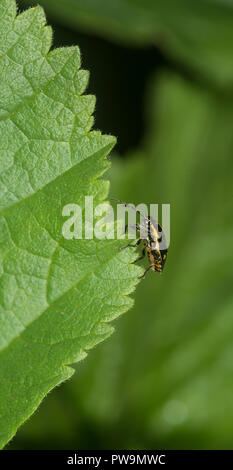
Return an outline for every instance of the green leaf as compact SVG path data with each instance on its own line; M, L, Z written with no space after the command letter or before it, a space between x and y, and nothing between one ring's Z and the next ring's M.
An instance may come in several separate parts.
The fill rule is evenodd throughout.
M80 55L78 47L62 48L50 51L52 35L51 28L47 26L42 8L36 7L16 16L16 5L14 0L0 0L0 159L1 163L0 184L0 441L1 447L14 435L18 427L32 414L48 391L71 376L75 370L67 365L84 359L87 350L110 335L113 329L109 322L131 307L133 301L126 296L135 288L139 268L131 265L136 256L132 250L118 251L118 242L113 240L66 240L62 235L62 208L68 203L78 203L83 209L85 196L94 195L94 205L104 200L108 193L108 182L98 178L110 167L107 157L115 142L114 137L101 135L100 131L91 131L95 98L83 94L88 82L88 73L80 68Z
M112 39L138 45L156 45L169 57L201 73L207 78L222 86L233 86L233 64L232 60L233 40L233 7L231 2L219 0L212 1L206 0L112 0L40 0L48 12L61 22L71 26L96 32ZM37 4L35 0L23 0L22 4Z

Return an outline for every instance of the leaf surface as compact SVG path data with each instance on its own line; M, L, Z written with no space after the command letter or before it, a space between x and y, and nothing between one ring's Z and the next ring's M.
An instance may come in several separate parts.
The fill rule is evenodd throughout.
M15 0L0 0L0 219L0 443L1 447L14 435L18 427L37 407L48 391L71 376L75 370L68 365L85 358L87 350L111 334L113 329L109 322L131 307L133 301L126 296L134 289L140 269L131 265L136 255L132 252L118 252L118 242L111 240L66 240L62 235L62 208L69 203L77 203L84 209L84 196L94 196L94 205L104 200L108 193L109 183L99 178L110 166L106 157L116 141L112 136L103 135L98 131L91 131L95 101L93 96L83 95L88 81L88 73L80 68L80 55L78 47L62 48L50 51L52 35L51 28L47 26L42 7L32 8L17 16Z

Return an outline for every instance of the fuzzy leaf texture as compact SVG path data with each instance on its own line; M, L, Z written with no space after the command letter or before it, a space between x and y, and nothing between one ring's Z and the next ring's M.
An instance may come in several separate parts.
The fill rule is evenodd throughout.
M135 258L134 250L118 251L118 242L113 240L65 240L62 236L62 207L71 202L84 206L84 196L94 195L94 204L104 201L108 193L108 182L98 178L110 167L106 157L115 143L115 137L103 135L98 131L91 131L95 98L83 94L88 82L88 73L80 68L80 55L78 47L62 48L50 51L52 36L51 28L47 26L42 7L32 8L17 16L15 0L0 0L0 221L0 447L4 446L15 433L18 427L32 414L46 394L54 387L71 376L75 369L67 366L84 358L87 350L110 335L113 329L108 323L132 305L132 300L126 296L134 289L140 269L130 264Z

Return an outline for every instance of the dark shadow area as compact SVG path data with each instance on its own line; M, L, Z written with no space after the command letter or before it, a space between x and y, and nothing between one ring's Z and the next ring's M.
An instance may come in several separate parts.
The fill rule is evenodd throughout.
M153 73L160 67L165 64L165 60L159 51L154 48L146 49L127 48L110 42L95 36L78 33L54 23L48 17L48 23L52 24L54 32L54 36L53 47L58 47L74 45L79 45L82 56L82 67L90 71L90 80L87 92L96 95L97 100L95 114L95 128L100 130L105 133L115 135L118 140L116 148L117 152L123 154L129 150L136 147L140 144L145 128L144 115L144 93L149 76Z

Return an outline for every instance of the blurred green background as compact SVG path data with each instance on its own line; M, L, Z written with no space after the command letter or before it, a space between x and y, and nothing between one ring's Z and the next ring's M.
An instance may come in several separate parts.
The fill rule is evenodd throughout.
M45 0L40 2L44 6L48 19L54 30L54 47L79 44L83 58L83 67L91 71L88 92L98 95L94 127L118 137L111 170L107 176L111 181L111 196L135 203L171 203L171 242L168 259L162 277L150 272L137 288L134 308L115 323L115 335L89 353L86 360L74 367L78 370L72 379L49 394L38 410L20 430L7 449L116 449L123 448L204 449L233 448L233 207L233 0L100 0ZM39 2L30 1L18 1L20 11Z

